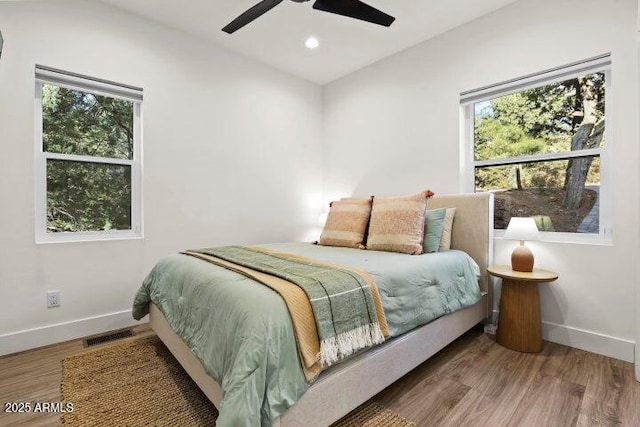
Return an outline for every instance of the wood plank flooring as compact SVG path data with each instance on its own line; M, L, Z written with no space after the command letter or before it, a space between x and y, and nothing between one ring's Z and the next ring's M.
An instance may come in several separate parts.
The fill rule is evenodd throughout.
M376 396L376 400L420 426L528 427L603 426L640 426L640 384L634 380L632 364L545 341L541 354L528 354L515 352L496 344L494 338L475 328ZM60 401L61 362L65 356L83 350L82 341L78 340L0 358L0 426L60 426L60 414L7 414L3 412L5 402ZM136 336L152 334L146 325L134 329Z
M544 341L542 353L532 354L515 352L495 343L494 337L473 330L379 394L375 399L421 426L469 426L480 427L513 426L550 427L581 426L640 426L640 383L634 381L633 364Z
M45 427L61 425L60 414L32 413L4 413L5 402L61 402L60 388L61 376L61 361L67 356L84 350L83 341L80 339L11 355L0 357L0 427L10 426L14 427ZM127 339L136 339L153 333L147 324L132 328L135 336ZM114 345L112 343L106 343L91 347Z

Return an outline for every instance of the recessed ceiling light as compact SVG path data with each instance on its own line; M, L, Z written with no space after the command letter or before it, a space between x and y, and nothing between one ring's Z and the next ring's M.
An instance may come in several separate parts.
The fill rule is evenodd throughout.
M317 38L313 37L308 37L305 42L305 46L309 49L315 49L319 46L319 42Z

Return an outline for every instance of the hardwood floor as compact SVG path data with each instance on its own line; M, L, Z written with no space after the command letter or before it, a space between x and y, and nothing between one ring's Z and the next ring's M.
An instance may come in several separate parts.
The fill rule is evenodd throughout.
M632 364L545 341L541 354L528 354L515 352L496 344L494 338L477 329L469 332L442 351L376 396L376 400L420 426L459 426L490 427L513 426L557 427L574 426L640 426L640 384L634 380ZM0 402L4 411L5 402L60 401L60 362L65 356L83 350L82 341L78 340L0 358ZM8 414L0 410L0 426L60 426L60 414ZM137 336L154 333L144 326L133 329Z
M5 402L60 402L61 398L60 388L61 376L61 362L66 356L84 350L83 341L80 339L11 355L0 357L0 411L0 427L8 426L15 427L29 426L38 427L61 426L60 414L52 413L5 413ZM135 336L127 339L135 339L141 336L146 336L154 332L146 324L132 328ZM98 344L92 347L113 345L113 343Z
M472 426L476 427L517 426L585 426L640 426L640 383L634 381L633 364L544 341L542 353L518 353L496 344L494 337L473 330L379 394L376 399L401 415L416 422L420 426Z

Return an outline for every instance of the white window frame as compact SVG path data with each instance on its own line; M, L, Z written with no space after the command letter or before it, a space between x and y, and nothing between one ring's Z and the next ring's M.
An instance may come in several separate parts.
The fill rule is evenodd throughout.
M475 192L475 168L482 166L497 166L510 164L560 160L595 155L600 157L599 226L599 233L541 232L543 242L544 241L611 245L613 236L612 222L613 190L612 178L614 169L612 151L614 142L612 117L614 116L611 98L611 62L610 53L600 56L500 83L461 93L460 98L460 136L460 162L461 192ZM537 155L528 155L510 158L495 159L476 161L474 155L474 104L530 89L568 80L575 77L596 72L605 72L605 115L606 119L604 147L559 153L549 153ZM496 229L493 234L497 238L503 238L504 230Z
M142 206L142 89L42 66L36 64L35 77L35 218L35 243L77 242L86 241L132 239L143 238ZM131 230L120 230L47 233L47 160L65 160L86 163L94 163L108 165L125 165L131 167ZM42 91L45 84L52 85L108 97L123 99L133 103L133 159L106 158L94 156L53 153L43 151L43 130Z

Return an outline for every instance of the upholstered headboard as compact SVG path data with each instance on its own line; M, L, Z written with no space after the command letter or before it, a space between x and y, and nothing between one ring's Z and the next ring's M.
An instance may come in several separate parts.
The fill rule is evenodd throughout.
M453 224L451 248L461 250L469 254L477 263L480 267L481 272L480 285L481 291L488 293L488 310L492 309L492 292L486 268L493 263L493 193L475 193L468 194L435 195L428 203L428 209L455 207L456 211Z

